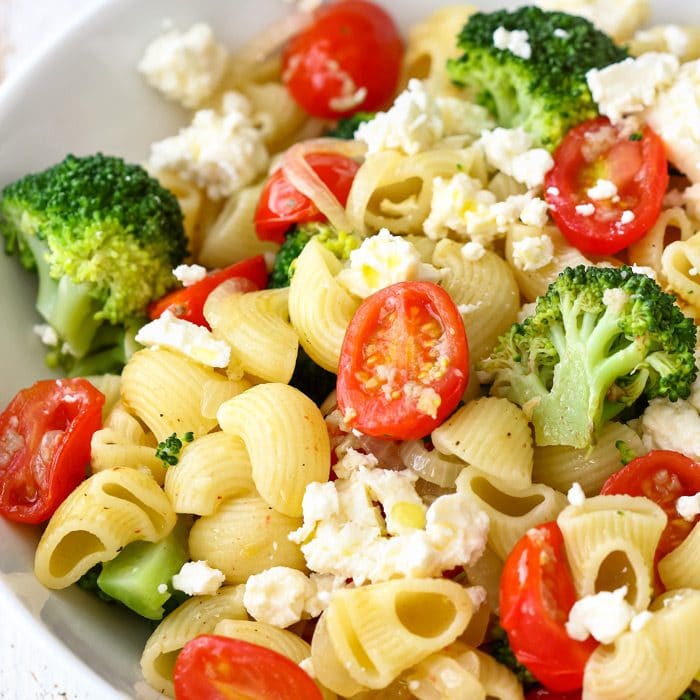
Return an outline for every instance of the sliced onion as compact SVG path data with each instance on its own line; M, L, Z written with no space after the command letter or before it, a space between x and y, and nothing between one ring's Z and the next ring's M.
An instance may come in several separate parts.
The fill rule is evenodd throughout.
M254 64L263 61L284 46L290 38L299 33L309 25L313 19L313 14L308 12L294 12L275 22L242 46L232 57L231 61L233 65L242 64Z
M405 466L418 473L421 478L431 483L444 488L449 487L454 488L457 477L466 466L462 461L443 455L436 450L428 451L421 441L415 440L401 443L399 452Z

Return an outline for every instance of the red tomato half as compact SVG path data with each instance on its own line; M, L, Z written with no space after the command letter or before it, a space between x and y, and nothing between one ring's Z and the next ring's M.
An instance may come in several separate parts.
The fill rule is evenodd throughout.
M324 6L317 10L311 24L290 41L283 54L283 79L292 96L307 113L320 118L335 119L363 110L373 111L385 105L394 94L398 81L403 51L403 44L396 25L384 9L366 0L342 0Z
M526 696L526 700L581 700L581 692L577 690L575 691L559 693L550 691L544 688L539 688L529 692Z
M246 290L246 285L242 286L242 291L252 291L266 288L267 282L267 270L264 258L261 254L222 269L211 272L204 278L195 284L172 291L150 305L149 310L149 315L151 319L159 318L166 310L170 310L177 317L205 327L210 328L203 315L204 303L211 292L223 282L233 278L241 278L247 280L251 283Z
M691 496L700 491L700 465L684 455L677 452L664 450L655 450L636 458L607 479L601 490L601 495L620 494L646 497L658 504L667 514L668 522L661 536L656 552L657 560L677 547L687 536L700 517L696 517L694 522L685 521L677 512L676 503L680 496Z
M175 700L232 700L237 698L241 700L323 700L320 691L308 674L289 658L269 649L236 639L213 635L201 635L188 642L177 657L174 672Z
M254 221L258 238L279 243L284 242L284 236L291 226L297 223L304 223L312 221L324 221L325 217L311 200L291 185L280 168L272 174L266 183L262 192L255 212ZM359 167L358 163L350 158L338 154L326 153L317 153L306 156L306 161L343 206L346 203L355 175Z
M101 427L101 413L105 398L87 379L41 380L18 393L0 416L0 515L13 521L36 524L48 520L61 503L84 480L90 457L90 444L93 433Z
M402 282L385 288L367 298L360 306L349 324L341 350L337 387L338 404L348 426L372 436L405 440L422 438L438 426L456 407L466 387L469 370L467 340L460 314L447 292L435 284L428 282Z
M667 162L662 141L648 126L632 137L621 135L605 116L583 123L571 129L554 153L554 166L545 177L545 194L553 219L566 238L582 252L597 255L614 254L641 238L657 220L668 183ZM611 198L594 200L587 193L599 179L612 181L617 187L617 195ZM576 206L595 207L594 213L588 215Z
M577 690L582 686L584 666L599 643L591 638L583 642L571 639L566 632L565 625L571 608L576 600L576 593L565 553L562 534L554 521L529 530L517 543L505 561L500 583L500 602L501 624L508 635L509 641L518 661L526 666L537 679L550 690L559 692Z

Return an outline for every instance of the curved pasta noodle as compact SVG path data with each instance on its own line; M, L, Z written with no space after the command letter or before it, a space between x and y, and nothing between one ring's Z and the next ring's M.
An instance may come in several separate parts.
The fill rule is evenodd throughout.
M183 215L183 224L189 245L189 251L191 255L196 255L201 243L200 215L204 199L202 192L195 184L180 177L174 171L158 171L157 178L161 185L175 195Z
M453 455L513 489L523 489L531 486L531 479L533 448L532 435L528 421L521 408L504 398L482 397L463 406L431 433L431 440L439 452Z
M285 566L297 569L304 569L305 561L299 547L288 539L289 534L301 526L301 519L289 517L274 510L257 495L228 499L222 503L214 514L200 517L190 529L189 546L191 557L195 560L204 560L224 573L229 583L244 583L249 577L273 566Z
M534 451L532 477L534 481L543 483L565 494L575 481L579 484L588 497L598 494L605 480L613 473L622 468L621 455L615 444L621 440L635 455L639 456L648 452L638 434L627 425L616 422L608 422L602 429L595 444L591 447L578 449L570 446L535 446Z
M464 568L465 573L468 581L471 585L483 587L486 592L486 598L487 604L481 607L487 607L498 615L499 607L500 581L504 561L491 549L487 546L482 555L474 564Z
M333 593L328 607L322 616L329 645L317 643L316 634L312 640L312 657L319 680L327 687L341 695L346 694L348 685L355 683L356 687L383 688L393 681L400 673L456 639L465 629L473 612L473 606L467 591L455 582L443 579L400 579L348 589L339 589ZM339 683L335 673L328 672L332 665L327 665L326 652L342 661L341 667L353 683Z
M449 294L462 313L468 340L470 359L475 363L488 355L498 339L516 321L520 303L518 286L511 270L505 261L493 251L487 251L477 260L469 260L462 254L461 245L454 241L443 239L436 244L432 264L448 272L440 283Z
M225 586L212 595L193 597L178 607L163 620L147 640L140 662L141 670L146 681L157 691L174 697L173 670L177 656L184 645L198 635L212 633L221 620L230 619L247 619L247 614L243 605L244 586Z
M184 448L177 464L169 467L166 473L164 489L171 501L175 512L205 516L214 513L221 503L230 497L255 493L255 485L252 478L252 466L244 444L239 438L218 431L198 438Z
M667 282L668 287L688 304L697 310L700 306L700 231L686 240L681 240L670 244L664 249L661 259L662 272Z
M118 402L108 416L102 428L94 433L91 439L91 469L93 473L114 467L128 467L132 468L147 467L156 481L162 485L165 475L164 463L156 456L157 443L153 435L145 431L140 422L126 410L122 403Z
M35 575L44 586L54 589L64 588L76 581L95 564L113 559L123 547L136 540L155 542L165 538L175 525L176 515L165 494L150 474L136 469L115 467L97 473L85 481L69 495L52 516L38 544L35 556Z
M263 622L240 619L225 619L218 623L212 633L233 638L259 645L273 650L289 658L297 663L311 656L311 648L310 644L297 635L286 629L282 629Z
M638 612L647 608L652 594L652 573L655 550L667 520L664 510L647 498L621 495L617 496L598 496L587 499L582 506L568 506L558 515L557 522L563 535L568 561L578 596L592 595L602 590L614 590L626 584L628 588L627 600Z
M289 289L273 289L243 293L229 290L226 285L222 285L209 295L204 305L204 315L215 334L228 342L236 361L245 372L266 381L288 383L292 376L296 362L299 342L297 334L290 324L288 308Z
M271 383L258 385L223 404L218 413L219 424L225 432L240 437L247 448L252 466L252 478L261 497L279 512L294 517L302 515L301 503L307 485L315 481L324 482L328 480L330 469L330 443L324 419L318 407L302 392L288 385Z
M298 335L300 343L312 360L328 371L337 373L340 352L346 329L359 304L359 300L352 296L334 279L341 268L341 264L334 255L318 242L312 239L304 248L296 261L295 271L291 281L289 296L289 314L291 322Z
M406 674L406 680L413 696L419 700L433 700L437 698L455 698L455 700L486 700L486 691L472 667L468 667L460 663L457 659L445 652L438 652L421 661Z
M662 582L667 589L684 588L691 588L700 589L700 523L696 522L693 528L683 542L658 562L658 572Z
M682 589L668 592L654 603L652 616L640 630L624 632L612 645L600 645L593 653L585 666L582 700L672 700L679 697L690 684L700 667L700 646L691 640L697 640L697 630L700 623L700 590Z
M487 513L490 521L488 537L488 545L498 557L504 560L518 540L531 528L542 522L554 519L567 504L564 495L542 484L534 484L524 489L513 489L501 482L497 482L484 473L471 466L464 469L457 480L457 491L469 495L483 511Z

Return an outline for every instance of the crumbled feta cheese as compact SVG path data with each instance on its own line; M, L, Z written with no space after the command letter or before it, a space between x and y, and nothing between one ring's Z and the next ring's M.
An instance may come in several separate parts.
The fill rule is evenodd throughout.
M191 286L205 278L207 274L207 270L204 266L196 264L190 265L182 264L173 269L173 274L183 285L185 287Z
M135 339L139 343L148 347L166 347L174 350L200 363L214 367L227 367L229 363L231 350L230 346L224 341L217 339L207 328L176 317L171 311L166 310L160 317L144 325L137 333Z
M569 503L574 506L581 506L584 504L586 497L584 492L582 488L578 482L574 482L570 488L567 493L567 498Z
M313 588L313 593L306 600L304 606L305 614L312 618L318 617L328 607L333 591L343 588L350 587L353 584L347 584L344 578L328 574L320 574L312 572L309 577L310 582Z
M530 189L541 186L544 182L546 173L554 166L554 161L550 153L544 149L536 148L527 151L515 157L511 164L511 172L514 179L519 182L524 184Z
M530 59L531 55L531 47L529 41L529 36L526 31L520 30L509 31L501 26L496 29L493 34L493 44L495 48L509 51L515 55L526 60Z
M360 468L371 469L377 466L378 462L377 458L372 454L365 454L349 447L344 454L333 467L334 474L341 478L349 478L353 472L358 471Z
M648 450L659 449L670 450L680 452L696 461L700 461L700 416L697 409L688 401L680 400L673 402L663 398L657 398L651 400L641 419L642 441Z
M225 580L225 576L223 572L217 569L210 567L204 560L186 562L177 574L172 577L172 585L174 589L179 590L189 595L213 595L221 586Z
M567 39L569 36L569 32L568 32L562 28L556 28L553 32L554 36L561 39Z
M435 101L443 123L443 133L445 137L461 135L477 138L483 130L494 128L495 123L490 113L486 108L459 97L445 97L437 96Z
M629 627L631 631L636 632L640 631L653 617L652 613L646 610L635 615L632 619Z
M48 324L38 324L33 326L33 331L40 339L43 344L49 347L56 347L60 341L57 333L53 327Z
M628 590L626 585L612 592L603 591L593 595L585 596L576 602L571 609L565 626L569 637L578 641L583 641L591 636L601 643L610 644L628 628L635 613L633 608L625 599Z
M646 275L652 279L656 280L657 279L655 270L652 268L647 266L643 266L632 264L631 268L634 272L638 274L642 274Z
M162 595L166 593L168 591L168 587L166 583L162 583L158 585L157 589L158 593Z
M700 514L700 491L691 496L681 496L676 503L676 509L679 515L685 520L691 522Z
M461 247L461 253L465 259L471 262L475 262L481 259L485 253L486 250L482 244L476 241L469 241Z
M615 314L621 314L629 301L629 295L623 290L619 288L614 288L610 289L606 289L603 294L603 303Z
M520 220L525 224L542 228L547 224L549 207L546 201L538 197L533 197L527 201L525 205L522 209L519 216Z
M436 282L442 278L442 273L435 267L422 261L419 251L411 242L399 236L394 236L386 229L381 229L377 234L364 239L360 247L350 252L349 265L337 275L337 281L354 294L364 299L377 291L395 283L414 280L424 280Z
M600 69L592 69L586 74L587 82L593 98L602 114L607 115L614 124L626 115L642 112L646 108L654 104L657 94L671 84L679 69L679 60L671 54L651 52L636 58L628 58Z
M184 33L173 28L151 42L138 65L139 72L143 74L149 84L161 92L167 97L180 103L187 108L194 109L212 95L223 77L228 59L227 50L216 41L211 27L203 23L197 23Z
M499 127L492 130L483 132L476 144L482 148L488 164L495 169L512 176L512 162L514 158L527 152L532 147L532 137L523 128L508 129Z
M470 597L473 606L476 611L486 602L487 598L487 593L486 589L482 586L478 585L470 586L465 590Z
M517 322L521 323L527 318L531 316L535 313L536 307L536 302L531 302L529 303L525 303L519 310L517 316Z
M354 135L355 139L366 143L368 155L383 150L398 150L411 155L430 148L444 136L444 125L437 103L427 92L423 83L416 79L410 79L407 88L395 100L391 108L386 112L380 112L371 120L360 124Z
M635 215L633 211L629 210L624 210L621 215L620 222L623 226L624 225L628 224L635 220Z
M519 269L525 271L531 271L539 269L552 262L554 250L552 240L549 235L543 234L539 236L529 236L513 242L512 249L513 264Z
M240 93L227 92L223 100L223 114L209 108L195 113L192 123L176 135L152 144L148 167L152 172L175 171L184 179L192 182L206 190L209 197L216 200L227 197L255 180L266 171L269 157L262 133L257 127L249 100Z
M606 179L598 179L595 185L591 187L587 190L587 194L590 199L597 200L602 200L611 199L618 194L618 189L614 182Z
M590 202L576 205L575 210L579 215L584 216L592 216L595 212L595 205Z
M306 600L314 594L313 587L309 579L303 572L289 567L275 566L249 577L246 583L243 598L243 604L247 611L255 620L281 628L285 628L301 620L304 610Z

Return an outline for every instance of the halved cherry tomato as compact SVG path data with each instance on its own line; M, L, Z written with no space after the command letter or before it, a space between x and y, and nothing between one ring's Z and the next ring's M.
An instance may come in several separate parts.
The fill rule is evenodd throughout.
M421 438L431 432L455 409L467 385L469 370L467 339L459 311L446 291L432 282L402 282L385 288L368 297L360 306L349 324L341 350L337 387L338 404L347 425L369 435L404 440Z
M324 221L325 217L311 200L291 185L280 168L272 174L265 184L256 209L254 221L258 238L279 243L284 242L284 235L293 224L314 221ZM314 153L306 156L306 161L343 206L346 203L350 189L359 166L357 162L343 155L328 153Z
M267 270L264 258L261 254L231 265L225 268L211 272L201 280L190 286L175 290L152 303L149 307L149 315L151 319L159 318L166 310L170 310L176 317L210 328L203 314L204 303L211 292L224 281L234 278L242 278L247 280L251 283L247 289L243 286L241 291L252 291L266 288L267 282Z
M0 515L12 521L36 524L48 520L61 503L84 480L90 459L90 444L93 433L101 427L101 414L105 396L85 379L42 380L17 393L0 417Z
M283 54L283 80L294 98L305 111L314 116L327 119L336 119L362 110L373 111L385 105L394 94L398 81L403 51L403 44L397 27L386 11L379 6L366 0L341 0L319 8L309 26L291 39Z
M545 688L538 688L530 691L526 696L526 700L581 700L581 691L577 690L575 691L559 693L550 691Z
M545 177L545 197L550 206L551 215L564 236L582 252L597 255L614 254L641 238L658 219L668 182L667 162L662 141L647 125L638 134L624 135L605 116L582 123L570 130L554 153L554 166ZM617 194L610 198L594 200L587 193L599 179L608 180L616 184ZM593 214L585 211L593 205Z
M666 554L676 548L687 536L700 517L698 515L693 522L686 521L677 513L676 502L680 496L690 496L700 492L700 465L681 453L664 450L654 450L631 461L625 466L607 479L601 490L601 495L616 494L647 497L659 505L667 513L668 521L657 547L655 557L657 561Z
M188 642L177 657L174 672L175 695L177 700L231 700L235 698L253 700L323 700L318 687L308 674L289 658L269 649L237 639L214 635L201 635Z
M591 638L582 642L571 639L564 628L570 611L577 597L564 548L563 537L556 522L548 522L528 531L517 543L505 561L500 583L500 604L501 624L508 635L509 641L517 659L548 689L559 692L577 690L582 686L584 666L599 643Z

